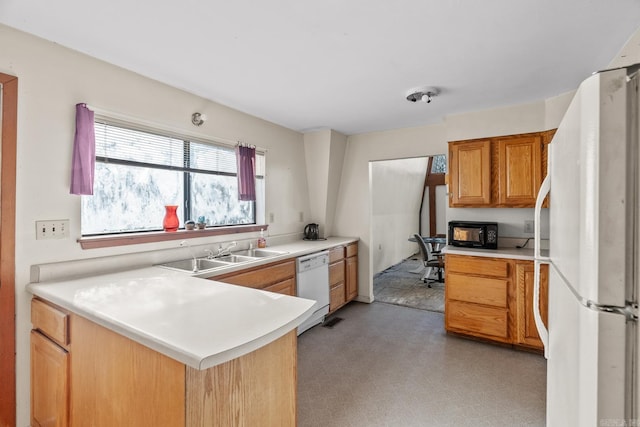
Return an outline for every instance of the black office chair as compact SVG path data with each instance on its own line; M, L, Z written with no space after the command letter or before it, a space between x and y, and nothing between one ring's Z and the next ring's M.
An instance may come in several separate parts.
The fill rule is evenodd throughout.
M414 238L415 238L417 242L421 252L425 269L424 273L421 279L424 283L427 283L428 287L431 287L431 283L436 282L436 280L428 279L435 268L438 273L438 278L437 282L442 282L442 277L441 264L439 260L432 252L428 245L427 245L419 234L414 234Z

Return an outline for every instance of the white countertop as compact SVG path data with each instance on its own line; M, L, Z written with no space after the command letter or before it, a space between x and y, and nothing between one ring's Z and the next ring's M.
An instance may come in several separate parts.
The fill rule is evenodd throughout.
M58 279L29 284L26 289L33 294L196 369L206 369L233 359L260 348L294 329L312 314L315 301L203 279L189 273L174 271L155 266L71 279ZM331 238L317 241L298 241L270 247L275 250L286 251L286 255L257 260L203 275L208 277L319 251L358 240L351 238ZM37 266L46 277L56 276L60 271L70 267L72 271L80 272L66 263Z
M206 369L255 350L290 332L311 315L315 301L202 279L156 267L142 269L58 282L29 284L27 288L31 293L196 369Z
M534 250L530 248L524 248L520 249L512 247L493 249L483 249L459 247L448 245L441 251L447 254L463 255L470 256L477 256L497 258L504 258L524 260L534 261ZM548 256L548 250L543 249L540 254L543 256Z

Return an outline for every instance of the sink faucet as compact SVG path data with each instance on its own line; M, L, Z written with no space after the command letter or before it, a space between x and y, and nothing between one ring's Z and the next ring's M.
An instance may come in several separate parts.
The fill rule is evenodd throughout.
M199 272L198 271L198 266L196 257L192 250L190 245L189 244L186 240L184 240L180 242L179 246L182 247L187 247L188 250L192 258L192 271L195 273Z
M220 257L221 256L230 254L230 249L236 246L238 242L234 241L233 241L223 248L223 246L221 245L219 245L218 252L216 256Z

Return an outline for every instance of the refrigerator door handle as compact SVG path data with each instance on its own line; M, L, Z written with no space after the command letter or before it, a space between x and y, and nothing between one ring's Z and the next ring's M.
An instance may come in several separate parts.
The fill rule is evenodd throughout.
M550 176L548 173L542 183L536 199L534 214L534 259L541 259L540 250L540 241L541 237L540 230L540 222L542 205L546 196L549 194L551 185ZM551 159L549 155L548 160L548 164Z
M543 344L545 358L548 358L548 344L549 340L548 331L543 322L540 310L540 272L543 261L541 256L540 241L541 237L540 228L540 222L542 205L546 196L549 194L551 186L550 176L549 172L550 168L551 157L549 152L547 165L548 171L546 176L542 183L536 199L534 214L534 278L533 301L533 312L535 324L540 338ZM544 263L548 263L548 259L546 259Z
M540 274L542 261L536 259L534 262L534 278L533 301L533 312L536 328L544 348L544 357L548 359L548 355L549 351L548 347L549 341L549 336L548 331L543 322L540 310Z

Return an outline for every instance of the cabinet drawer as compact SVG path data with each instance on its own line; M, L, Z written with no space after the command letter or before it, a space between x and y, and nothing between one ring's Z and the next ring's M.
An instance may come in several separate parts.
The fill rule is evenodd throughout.
M447 298L456 300L488 305L503 308L507 308L508 300L508 281L503 279L485 278L452 273L448 274L446 283L447 289Z
M68 314L38 299L32 299L31 306L31 321L35 330L36 328L62 346L66 346L69 344L68 321Z
M329 262L330 264L340 260L344 258L345 250L346 249L342 246L338 246L333 248L329 250Z
M338 262L329 265L329 281L330 287L333 287L340 283L344 281L345 275L344 262L342 259Z
M345 286L343 281L341 283L334 287L330 289L330 304L329 311L331 312L335 310L341 306L346 302L345 295Z
M295 282L293 278L291 278L274 284L267 287L264 290L272 292L279 293L292 296L295 296L296 292L295 291L296 287L295 286Z
M236 273L210 278L214 280L254 288L263 289L275 283L291 278L295 277L295 261L292 260L269 266L257 268L246 272Z
M509 276L509 260L493 258L464 256L446 255L446 267L447 271L481 275L505 278Z
M348 245L346 248L346 257L350 257L354 256L358 254L358 244L356 243L355 243Z
M495 338L500 338L500 341L508 341L509 337L508 326L508 310L455 301L448 301L446 308L447 329L456 332L461 332L473 335L477 334L489 336Z

